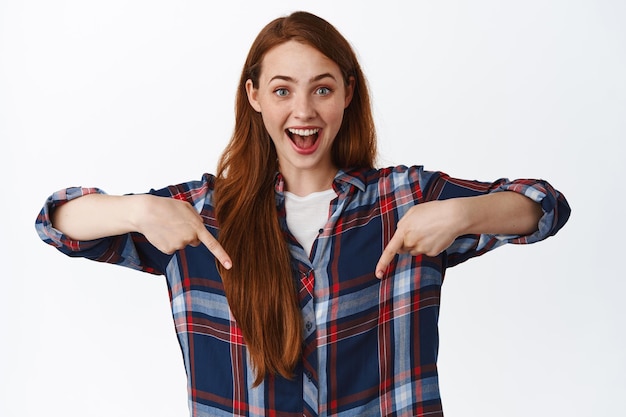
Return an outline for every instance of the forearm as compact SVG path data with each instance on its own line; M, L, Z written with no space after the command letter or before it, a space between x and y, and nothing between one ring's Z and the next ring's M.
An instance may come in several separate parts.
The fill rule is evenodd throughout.
M541 206L529 198L515 192L505 191L480 196L455 199L460 213L459 235L466 234L493 234L516 235L529 235L537 230L539 221L543 214Z
M70 238L76 240L90 240L123 234L136 230L136 220L140 208L147 196L141 195L116 196L101 194L90 194L72 200L56 208L51 218L53 227L60 231Z

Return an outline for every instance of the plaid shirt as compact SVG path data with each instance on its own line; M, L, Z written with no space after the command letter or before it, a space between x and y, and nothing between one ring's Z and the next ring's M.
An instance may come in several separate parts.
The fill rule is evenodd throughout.
M95 188L70 188L51 195L37 218L36 227L42 239L67 254L125 266L167 277L172 312L188 378L189 408L193 417L210 416L442 416L437 370L439 300L445 269L507 243L533 243L556 233L568 219L570 210L564 197L543 180L502 180L490 183L454 179L442 173L425 171L420 167L398 167L376 170L339 172L332 186L338 195L331 203L328 221L316 240L309 257L286 227L283 178L278 174L275 188L278 214L290 247L304 325L302 359L291 381L271 374L257 388L251 388L254 378L244 340L230 312L213 256L202 246L186 248L171 255L161 253L137 233L84 242L72 241L50 226L50 213L57 206L82 195L103 192ZM544 212L537 232L528 236L465 235L458 238L446 251L435 257L398 255L381 281L374 276L375 264L394 232L398 221L413 205L428 201L505 191L518 192L540 203ZM201 180L150 191L155 195L187 200L201 214L208 229L216 236L219 230L213 207L214 177L206 173Z

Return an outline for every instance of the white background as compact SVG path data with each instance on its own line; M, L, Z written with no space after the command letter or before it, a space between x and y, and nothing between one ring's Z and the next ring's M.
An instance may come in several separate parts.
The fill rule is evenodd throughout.
M569 223L554 239L526 247L509 246L447 271L441 314L440 378L446 416L613 416L626 414L625 276L622 258L626 123L626 2L616 0L444 1L251 1L64 1L0 0L0 173L4 185L2 191L0 311L0 416L187 416L185 377L163 278L65 256L40 242L32 224L47 195L68 185L97 186L112 194L139 192L197 178L211 171L232 130L234 93L245 55L256 34L271 19L298 9L310 10L332 22L354 45L371 86L381 149L380 164L421 164L461 178L491 180L501 177L545 177L566 195L574 210Z

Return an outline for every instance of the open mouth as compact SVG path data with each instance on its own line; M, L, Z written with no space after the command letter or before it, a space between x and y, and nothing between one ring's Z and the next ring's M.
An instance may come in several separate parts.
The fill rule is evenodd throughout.
M317 141L319 134L320 128L308 129L291 129L286 129L286 133L297 148L305 150L309 149L314 147Z

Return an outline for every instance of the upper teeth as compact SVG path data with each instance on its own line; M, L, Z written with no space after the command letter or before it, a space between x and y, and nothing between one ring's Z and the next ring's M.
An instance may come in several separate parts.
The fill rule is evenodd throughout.
M292 128L288 129L288 131L293 134L295 134L301 136L309 136L315 134L319 132L319 128L313 129L291 129Z

